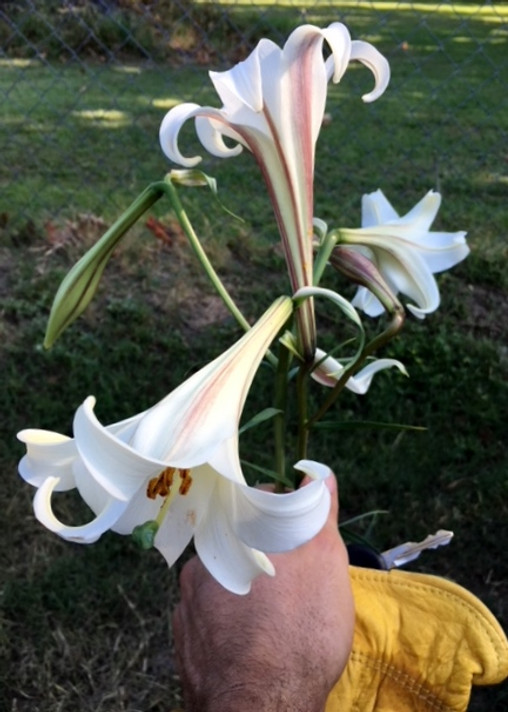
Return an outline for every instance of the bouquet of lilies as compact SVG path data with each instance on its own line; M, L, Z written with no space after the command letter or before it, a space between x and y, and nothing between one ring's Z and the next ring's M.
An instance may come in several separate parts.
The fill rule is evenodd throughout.
M46 333L46 346L50 346L66 327L83 312L93 296L105 266L120 238L159 198L167 197L196 255L215 288L245 332L242 338L182 383L153 407L128 419L104 426L94 414L95 399L90 395L75 412L72 438L46 430L26 429L17 435L28 449L19 466L20 475L37 489L34 501L35 515L48 529L71 542L92 543L108 530L136 537L143 547L156 546L171 567L192 539L198 555L211 574L228 590L245 594L256 575L276 573L267 553L291 550L312 538L322 527L329 511L329 493L323 481L330 471L327 465L307 458L308 436L345 388L364 394L378 370L393 368L405 373L404 365L390 358L375 358L375 352L397 334L404 323L405 309L397 295L408 297L407 310L420 319L439 306L439 293L433 274L450 268L468 255L464 232L434 232L429 230L440 206L440 194L431 190L402 218L380 190L363 196L361 228L330 227L313 215L315 147L323 120L329 80L338 83L352 60L363 63L374 75L374 89L362 97L367 103L378 99L389 85L389 62L368 42L352 41L346 26L335 22L324 29L304 24L290 35L283 48L264 38L246 59L227 71L209 73L222 105L220 109L186 102L171 109L162 122L159 141L166 156L180 167L147 188L66 276L55 298ZM227 158L249 150L260 169L271 200L289 276L291 293L279 296L253 325L247 322L211 264L179 200L179 186L216 186L214 181L196 168L202 157L182 155L178 142L180 128L192 118L199 140L210 155ZM248 391L263 358L273 367L274 403L256 415L250 425L272 418L274 427L274 471L278 484L270 491L247 485L239 457L239 424ZM314 302L323 298L355 326L357 336L349 357L341 362L318 347ZM53 493L76 488L96 516L84 526L70 526L57 519L52 507ZM293 479L287 477L285 456L287 390L296 388L298 429ZM358 287L352 301L321 284L329 269L337 270ZM386 313L383 329L368 340L359 311L373 317ZM310 377L323 386L323 401L315 412L309 412L308 385ZM308 484L297 487L304 474Z

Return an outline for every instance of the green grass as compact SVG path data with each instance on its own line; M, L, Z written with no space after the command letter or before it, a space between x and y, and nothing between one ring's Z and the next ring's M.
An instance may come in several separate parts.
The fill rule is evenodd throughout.
M148 182L159 179L169 167L157 144L158 123L171 104L186 100L217 104L204 67L191 62L149 64L132 55L113 65L90 60L67 63L34 57L7 55L0 63L0 271L1 319L0 460L3 472L1 534L0 667L0 710L80 711L164 710L180 701L172 660L169 612L177 597L176 570L169 572L155 553L140 554L131 542L112 535L87 548L58 541L33 520L30 489L16 477L16 464L23 451L14 434L27 425L70 432L73 410L88 394L96 395L98 416L108 423L147 408L241 333L220 306L198 269L166 203L152 212L169 228L169 243L157 242L142 220L114 258L96 302L48 353L41 347L47 315L56 287L68 268ZM361 194L381 187L402 214L431 188L441 190L444 202L437 223L444 230L468 229L472 253L466 262L440 278L442 308L422 323L409 320L404 332L383 354L403 360L411 377L381 373L366 397L345 396L335 414L342 419L403 422L427 427L420 433L368 430L322 431L311 445L311 455L332 465L339 477L344 518L377 508L390 512L377 518L368 535L382 549L444 527L456 531L450 548L425 555L418 568L454 578L481 597L507 626L508 575L506 525L508 510L506 422L508 416L506 171L500 148L506 140L506 18L504 5L483 13L468 5L458 10L355 4L307 11L307 21L346 20L354 36L372 41L390 58L393 76L389 92L375 104L364 106L358 97L371 86L368 71L353 67L329 94L330 124L323 129L317 153L316 213L332 224L358 225ZM184 201L216 266L251 320L286 286L270 206L249 155L227 161L206 158L202 168L218 178L221 200L245 221L241 224L222 212L206 190L184 192ZM222 6L247 37L230 43L234 54L266 32L279 42L302 16L300 10ZM242 456L268 466L269 425L250 432L242 443ZM332 347L345 328L338 315L319 305L320 344ZM470 710L506 710L507 685L475 694ZM261 369L246 407L246 419L270 398L272 384ZM198 149L191 127L182 134L181 146L190 154ZM68 497L60 504L62 515L70 517L77 503ZM227 66L223 39L211 63ZM337 277L327 274L326 286L342 287Z

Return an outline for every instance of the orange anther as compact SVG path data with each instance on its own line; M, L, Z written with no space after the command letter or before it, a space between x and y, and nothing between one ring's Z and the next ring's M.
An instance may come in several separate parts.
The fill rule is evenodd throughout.
M174 474L176 470L172 467L168 467L161 472L158 476L151 479L150 480L147 486L146 494L148 498L155 499L157 495L164 497L169 495L173 481Z
M188 492L191 486L192 482L192 478L190 474L190 469L184 469L180 470L180 474L181 480L179 488L179 494L184 496Z

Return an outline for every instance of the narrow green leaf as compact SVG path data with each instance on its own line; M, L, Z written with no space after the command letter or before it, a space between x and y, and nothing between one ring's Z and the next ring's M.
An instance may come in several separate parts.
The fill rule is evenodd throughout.
M290 330L286 330L279 339L279 342L294 356L301 362L303 358L298 349L295 336Z
M341 295L333 290L315 286L317 287L308 287L300 288L293 296L296 306L303 299L307 299L313 297L322 297L331 300L335 305L339 307L346 317L352 321L357 327L359 331L359 343L356 353L351 360L354 363L360 359L365 343L365 332L363 324L357 311L351 303Z
M314 423L312 427L318 429L341 429L345 430L367 428L399 430L405 430L421 432L426 431L427 427L395 423L389 423L373 421L322 421Z
M318 297L323 297L328 299L335 303L347 317L357 325L363 333L363 325L357 311L351 303L340 294L330 289L314 286L316 287L304 287L300 289L295 293L293 298L298 302L301 298Z
M381 514L390 514L389 510L372 510L350 518L340 523L339 527L347 527L351 525L372 517L376 517Z
M277 409L272 407L268 407L259 412L239 429L239 434L243 433L247 430L275 417L278 414L283 412L279 409Z

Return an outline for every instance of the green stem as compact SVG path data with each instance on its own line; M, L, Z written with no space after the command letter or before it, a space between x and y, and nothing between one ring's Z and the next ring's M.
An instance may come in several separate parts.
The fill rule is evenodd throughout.
M230 312L244 330L247 331L252 327L239 309L218 275L205 252L181 203L176 188L169 179L164 181L164 189L171 203L175 213L185 233L194 252L206 273L208 278L216 291ZM272 365L277 365L277 358L268 350L266 356Z
M309 434L308 415L308 378L312 364L306 363L302 363L298 371L296 384L297 388L297 402L298 424L297 447L297 460L306 459L307 455ZM295 488L297 488L301 479L297 473L295 483Z
M371 355L390 340L395 337L402 327L404 323L405 315L404 309L401 307L395 309L388 327L380 334L372 339L362 350L359 356L345 369L330 393L316 413L307 421L307 428L310 429L312 425L319 421L323 416L335 402L345 386L348 379L358 371L370 355Z
M176 215L189 241L192 248L203 267L209 279L217 292L231 313L246 332L251 328L250 325L234 302L212 265L202 246L186 213L181 203L174 185L168 180L164 182L166 192L171 202Z
M274 457L275 471L281 476L281 480L276 482L275 487L275 492L280 492L284 490L283 482L285 475L285 446L287 399L288 373L291 353L282 343L279 343L279 354L275 382L274 407L280 411L274 418L274 438L275 450Z
M317 253L314 261L313 276L313 282L314 286L318 286L330 256L337 243L340 233L335 230L327 233Z

